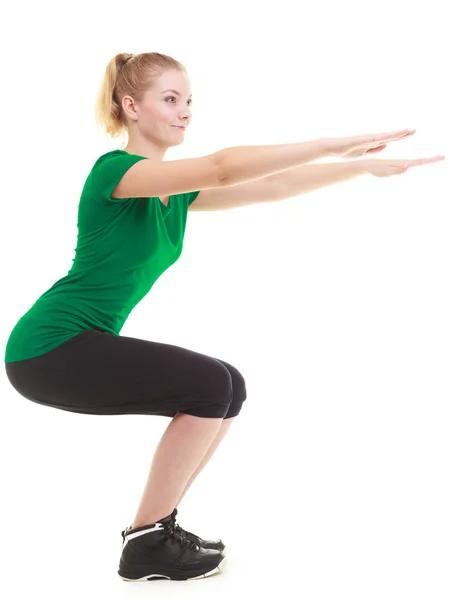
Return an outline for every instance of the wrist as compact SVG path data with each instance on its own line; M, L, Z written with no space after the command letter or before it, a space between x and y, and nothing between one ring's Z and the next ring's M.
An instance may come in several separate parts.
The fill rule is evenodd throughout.
M373 159L362 159L354 162L356 163L356 164L362 173L363 174L371 173L370 168L370 164L372 160Z
M333 156L332 147L330 138L319 138L317 141L321 151L322 157L326 157Z

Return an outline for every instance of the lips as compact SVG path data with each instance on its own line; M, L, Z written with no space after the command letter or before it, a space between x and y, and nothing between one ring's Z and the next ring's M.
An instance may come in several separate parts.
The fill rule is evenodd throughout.
M185 130L187 128L183 126L172 126L175 127L180 128Z

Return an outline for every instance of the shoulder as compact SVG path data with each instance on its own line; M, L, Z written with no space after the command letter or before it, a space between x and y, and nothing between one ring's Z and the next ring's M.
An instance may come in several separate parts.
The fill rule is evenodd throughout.
M127 153L121 150L114 150L106 153L97 158L97 159L94 164L94 166L95 166L115 157L122 156L126 155Z

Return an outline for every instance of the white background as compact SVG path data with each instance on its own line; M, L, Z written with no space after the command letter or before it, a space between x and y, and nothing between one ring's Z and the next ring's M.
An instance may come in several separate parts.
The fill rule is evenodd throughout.
M449 42L445 2L273 2L138 2L23 3L2 8L2 191L1 214L2 299L1 335L4 347L14 325L42 293L68 272L75 252L78 202L85 178L99 156L121 145L95 128L94 101L108 61L117 53L156 51L174 56L188 68L193 94L193 120L182 145L167 151L166 160L205 155L229 146L274 144L416 127L415 136L391 145L377 157L415 158L446 154L447 160L382 180L370 175L276 203L215 212L189 213L183 253L130 315L120 334L174 344L223 359L238 367L246 379L248 397L239 418L182 503L177 520L181 526L205 538L222 538L229 548L227 571L202 581L125 583L117 575L122 539L120 533L134 518L156 445L170 420L136 415L99 417L54 410L23 399L2 377L0 435L2 536L0 594L5 597L123 598L140 597L244 598L248 594L319 600L446 599L451 595L450 380L451 339L449 139L450 135Z

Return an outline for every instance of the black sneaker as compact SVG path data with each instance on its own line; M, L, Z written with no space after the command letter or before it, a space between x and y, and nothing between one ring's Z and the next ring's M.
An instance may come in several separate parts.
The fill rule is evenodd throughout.
M172 516L171 514L155 523L132 529L128 528L122 532L123 544L118 573L121 578L126 581L142 581L162 578L174 580L187 580L203 578L214 574L223 570L225 557L221 551L212 549L204 549L192 541L176 532Z

